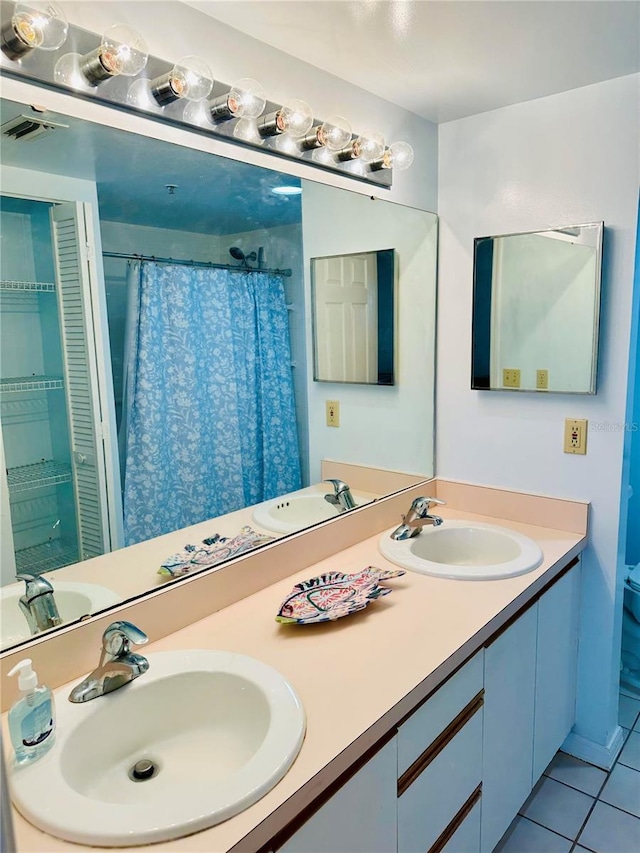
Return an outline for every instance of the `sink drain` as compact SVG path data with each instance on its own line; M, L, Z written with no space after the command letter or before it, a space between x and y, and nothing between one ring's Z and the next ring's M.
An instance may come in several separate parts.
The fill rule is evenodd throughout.
M148 780L154 777L159 771L159 767L154 761L147 759L141 759L134 764L129 771L129 778L135 782L139 782Z

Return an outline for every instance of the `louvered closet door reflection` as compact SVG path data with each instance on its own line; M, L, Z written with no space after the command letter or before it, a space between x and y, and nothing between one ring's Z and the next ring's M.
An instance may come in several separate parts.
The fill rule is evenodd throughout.
M102 554L106 549L105 537L106 525L106 497L103 442L97 439L97 430L99 406L95 349L93 333L88 247L94 243L87 232L89 219L82 203L67 203L54 206L51 211L51 218L59 304L60 321L64 360L71 446L71 460L78 522L79 558L85 559Z

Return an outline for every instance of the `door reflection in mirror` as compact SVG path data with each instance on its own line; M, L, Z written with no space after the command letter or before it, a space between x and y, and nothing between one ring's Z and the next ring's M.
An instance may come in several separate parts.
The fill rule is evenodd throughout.
M395 383L395 253L393 249L370 252L312 258L311 267L314 349L314 381L390 385Z

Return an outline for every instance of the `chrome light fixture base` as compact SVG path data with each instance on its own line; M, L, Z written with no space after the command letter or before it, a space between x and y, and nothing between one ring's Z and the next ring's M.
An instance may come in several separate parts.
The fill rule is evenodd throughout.
M356 160L352 154L342 156L319 142L317 127L323 121L307 116L310 125L297 135L300 126L296 125L293 132L287 132L287 106L266 100L262 114L256 118L235 112L232 104L234 85L250 82L244 78L233 85L216 82L210 100L199 101L203 108L197 113L185 110L185 98L172 98L170 76L175 64L154 56L148 56L145 72L139 73L136 82L146 82L149 103L140 105L128 97L132 77L109 67L102 54L101 35L69 24L66 50L29 50L12 30L10 19L14 4L0 0L4 20L10 22L3 26L0 41L0 73L8 77L37 84L153 119L234 145L240 145L308 165L312 168L339 174L375 186L389 188L393 182L391 169L371 170L367 163ZM56 65L69 56L75 57L75 74L55 74ZM282 145L283 137L290 137L290 145ZM18 60L29 53L28 63ZM99 84L110 80L106 86Z

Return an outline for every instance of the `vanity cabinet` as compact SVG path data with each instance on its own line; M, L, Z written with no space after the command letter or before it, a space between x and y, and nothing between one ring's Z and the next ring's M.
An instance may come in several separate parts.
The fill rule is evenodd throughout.
M525 611L517 615L405 720L398 725L396 735L282 845L269 848L287 853L464 853L491 853L571 729L574 721L580 581L580 566L577 562L546 590Z

